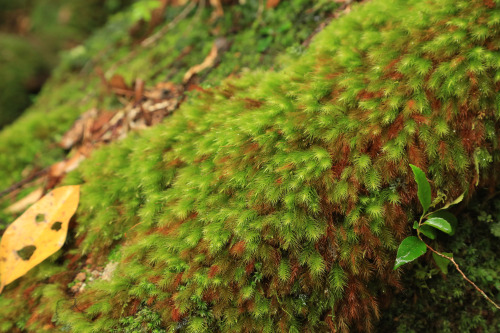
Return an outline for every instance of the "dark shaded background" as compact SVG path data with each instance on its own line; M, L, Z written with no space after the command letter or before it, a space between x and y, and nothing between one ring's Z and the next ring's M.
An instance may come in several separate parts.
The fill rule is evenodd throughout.
M60 50L71 48L79 44L95 29L105 23L108 16L122 9L134 0L0 0L0 128L14 121L31 103L54 67L58 62Z

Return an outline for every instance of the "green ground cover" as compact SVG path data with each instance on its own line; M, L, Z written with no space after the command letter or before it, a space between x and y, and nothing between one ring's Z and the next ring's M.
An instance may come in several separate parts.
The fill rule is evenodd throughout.
M419 330L429 318L440 318L435 328L452 331L481 329L492 332L500 325L491 306L464 286L456 274L436 282L435 273L421 262L407 269L404 281L406 294L393 295L402 288L400 271L392 271L397 245L411 229L412 219L419 215L416 189L408 162L422 167L430 179L434 191L453 199L467 189L472 196L476 188L495 188L498 157L498 136L500 61L500 12L497 2L436 0L432 1L373 0L328 25L305 51L295 38L307 39L306 28L314 29L314 17L331 8L314 5L310 22L305 17L308 1L281 4L258 24L248 17L248 28L235 35L225 32L234 43L221 65L206 76L204 92L190 93L184 105L162 124L94 152L92 158L65 179L65 184L82 184L81 201L74 228L64 249L8 288L0 297L0 330L38 331L55 330L75 332L113 331L226 332L312 332L384 329ZM131 52L131 43L115 27L130 24L125 13L116 17L105 29L115 29L118 49L99 44L99 35L69 58L29 113L0 134L0 185L16 181L39 153L39 166L51 164L64 153L53 146L79 113L96 104L100 95L97 78L84 73L91 54L101 49L95 61L107 68ZM197 16L178 25L178 32L164 36L168 42L151 49L137 49L135 58L119 65L115 71L130 80L140 75L149 82L159 82L166 76L178 82L183 74L178 65L188 68L202 61L215 38ZM496 245L497 206L491 199L487 207L472 205L454 239L442 241L462 259L479 285L498 300ZM117 260L118 267L111 281L96 281L75 297L67 288L88 259L89 265L102 266ZM230 18L247 13L240 6L226 12L221 30L234 24ZM458 320L456 297L475 305ZM195 50L164 73L186 44ZM25 138L17 138L15 133L29 125L33 130ZM292 11L298 18L290 28L283 15ZM101 105L116 106L112 98L104 96ZM257 43L249 43L249 35L259 36ZM432 297L418 302L430 288ZM228 79L222 79L236 70L240 74ZM442 297L450 302L434 303ZM405 300L410 294L415 303ZM444 314L429 312L429 307Z

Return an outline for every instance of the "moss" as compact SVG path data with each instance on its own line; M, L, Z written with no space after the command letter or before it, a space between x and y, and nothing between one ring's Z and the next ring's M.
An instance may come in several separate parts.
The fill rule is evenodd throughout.
M191 93L180 109L162 124L97 151L67 182L83 182L76 232L79 255L97 259L120 242L121 248L120 264L111 281L96 283L74 299L63 294L67 283L41 286L39 321L26 323L29 330L42 331L43 318L53 318L57 300L62 300L54 320L57 327L77 332L110 331L119 327L121 318L135 315L142 303L161 316L161 327L171 332L312 331L370 331L380 314L378 299L400 288L399 273L392 270L396 246L411 228L412 217L418 214L418 199L408 162L425 169L434 187L452 199L468 188L472 193L478 176L480 187L497 182L493 171L498 162L497 135L499 100L496 86L499 58L500 17L497 7L478 1L435 0L430 2L394 0L373 0L329 25L316 38L309 49L280 71L252 71L201 92ZM25 309L23 302L0 313L0 318L8 323ZM30 276L19 282L19 289L40 277ZM5 297L14 297L16 285L7 287Z
M113 330L118 333L124 332L129 333L138 332L157 333L166 332L161 325L161 318L158 313L154 312L146 306L142 306L142 307L134 316L130 316L120 319L119 327Z
M114 74L121 74L130 85L138 77L151 84L162 81L169 80L180 83L185 72L191 67L202 62L208 53L216 37L210 32L213 27L221 30L220 35L232 42L232 47L225 55L221 65L212 71L206 70L202 78L209 84L214 84L230 73L236 74L242 69L270 68L275 57L288 47L300 44L317 26L316 20L326 16L333 9L332 5L303 1L299 2L278 7L278 14L264 14L260 24L253 25L257 12L251 3L243 7L236 6L226 9L225 21L210 23L210 12L208 8L201 12L192 11L190 15L172 28L153 48L142 48L128 32L136 23L133 7L120 12L109 19L108 23L83 44L63 54L60 66L55 71L52 78L39 96L36 102L21 119L0 133L0 189L4 189L23 178L22 173L26 174L33 170L44 168L63 158L64 153L57 145L63 134L80 114L92 107L108 108L117 107L115 99L108 95L95 71L99 67L106 70L108 78ZM255 31L267 27L280 27L293 16L300 17L299 24L286 32L287 39L279 39L263 54L259 51L248 47L248 40L260 40ZM184 8L173 7L166 11L165 25L177 17ZM14 217L0 212L0 229ZM240 68L234 67L235 62L228 59L238 59L237 54L244 53L249 60L239 60ZM0 208L6 208L10 202L3 200L0 204ZM230 30L234 22L240 22L236 30ZM314 9L304 15L308 8ZM184 54L189 47L190 52Z
M166 328L174 330L179 321L186 320L186 331L241 331L245 326L257 330L320 330L356 328L367 331L380 312L374 298L398 285L397 276L392 270L393 252L408 227L416 196L407 167L409 161L429 170L435 189L444 190L452 198L468 187L475 175L468 171L474 164L474 155L479 150L490 156L496 143L496 134L485 129L495 127L497 112L492 73L496 72L497 27L491 24L488 37L474 38L475 26L458 22L488 22L493 12L474 3L437 1L432 4L375 1L327 28L298 62L279 73L258 73L225 83L221 88L196 96L166 123L124 143L104 149L82 169L84 185L79 229L87 235L81 247L86 252L109 246L111 235L120 237L129 225L139 223L123 251L126 259L114 283L100 289L96 304L127 295L143 301L155 295L143 284L159 279L152 290L159 288L167 299L154 304L163 311ZM449 39L462 26L467 37L463 40ZM108 310L93 322L117 316ZM413 10L423 13L421 21L415 22ZM450 63L462 59L450 72ZM483 54L478 65L475 51ZM276 272L276 266L282 266L281 278ZM381 15L391 9L396 15Z

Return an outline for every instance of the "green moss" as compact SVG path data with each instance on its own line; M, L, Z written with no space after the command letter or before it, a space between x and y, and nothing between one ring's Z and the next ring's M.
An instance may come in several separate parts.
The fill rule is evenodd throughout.
M161 325L161 319L159 315L155 312L150 309L146 306L143 306L134 316L130 316L120 319L119 327L113 330L114 332L121 333L121 332L128 333L142 332L153 333L157 333L166 332Z
M161 329L184 332L299 331L370 331L380 314L377 300L400 286L398 273L392 270L396 246L411 228L412 216L419 214L416 190L408 163L416 164L428 173L434 191L439 190L451 198L475 186L476 164L481 186L497 181L493 171L499 158L496 130L499 108L495 80L500 69L498 8L488 8L483 1L435 0L431 2L392 0L373 0L329 25L317 37L309 49L280 71L252 71L200 93L192 93L177 112L162 124L97 151L66 183L83 182L75 237L85 237L78 247L80 254L98 258L121 242L120 264L111 281L95 283L73 300L63 294L66 284L43 286L41 314L52 318L56 299L63 299L54 323L74 332L109 331L120 327L120 319L135 315L139 304L146 304L161 317ZM0 312L0 319L10 318L24 310L16 306ZM8 286L5 295L12 297L14 286ZM36 332L39 323L27 327Z
M248 326L256 330L328 330L333 326L345 331L349 325L367 331L379 312L375 297L397 285L397 276L392 272L393 252L409 224L415 198L407 162L418 164L428 170L435 186L454 198L475 176L467 171L474 163L474 155L478 148L497 144L495 135L473 134L497 122L492 73L496 72L497 25L491 24L488 37L478 40L471 36L461 41L447 40L456 20L487 22L492 12L474 4L441 1L431 4L378 1L367 5L321 32L309 52L284 72L248 75L193 98L165 124L98 153L81 171L84 180L79 231L88 235L81 248L86 252L109 246L111 236L121 237L129 225L138 223L136 235L124 249L124 258L129 258L116 279L121 282L102 289L97 303L124 296L146 300L152 294L141 287L147 280L161 278L156 285L170 301L168 310L165 301L155 303L163 311L166 328L175 329L177 317L186 320L186 330L239 331ZM483 67L470 77L477 49L481 49ZM289 279L285 268L280 276L275 273L277 265L292 265ZM413 11L425 13L423 20L415 23ZM445 64L462 59L452 70ZM122 291L121 285L127 281L128 291ZM487 149L488 156L498 152ZM470 91L478 91L472 100Z
M35 103L22 118L13 125L0 132L0 190L22 179L22 172L44 168L61 159L65 153L57 145L63 134L80 114L92 107L117 108L116 100L107 94L94 70L99 67L105 70L108 77L120 73L130 85L138 77L151 84L169 79L179 84L185 72L191 67L202 62L209 52L215 37L210 31L219 25L220 33L232 43L230 50L224 54L221 65L213 70L202 73L202 78L209 84L217 83L228 74L236 74L242 69L269 68L277 55L288 47L300 44L317 26L316 20L326 16L333 6L311 1L300 1L278 7L276 12L265 13L259 24L253 24L257 14L256 8L250 3L242 7L236 6L227 8L224 22L208 23L211 14L208 8L198 14L194 10L187 18L176 25L152 48L143 48L127 33L136 22L133 7L111 17L108 23L83 44L63 54L61 64ZM264 54L248 46L249 42L261 38L255 31L265 28L281 27L291 17L298 17L297 26L288 29L283 35L288 38L277 36L276 40ZM165 24L176 18L184 8L172 7L166 13ZM0 212L0 229L14 217ZM10 203L4 200L0 204L0 208L5 208ZM243 53L248 60L239 59L237 55ZM183 55L188 47L191 51ZM313 9L304 15L308 8ZM238 22L235 30L233 25Z

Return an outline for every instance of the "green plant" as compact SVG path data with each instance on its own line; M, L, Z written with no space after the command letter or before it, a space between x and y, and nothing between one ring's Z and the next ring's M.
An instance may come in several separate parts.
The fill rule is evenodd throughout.
M498 166L498 102L494 78L500 66L497 42L500 30L499 18L479 0L388 1L373 0L321 30L309 48L282 71L252 72L191 96L173 116L160 125L99 150L76 171L70 182L82 183L82 204L75 229L79 253L97 259L118 243L123 244L120 265L110 281L97 282L76 296L76 301L61 302L59 325L69 325L74 332L110 331L122 316L136 312L138 302L158 298L149 306L161 315L164 327L172 331L204 329L215 332L240 332L249 329L266 332L295 331L369 331L380 314L379 299L398 287L400 275L392 270L394 253L404 236L418 200L407 162L427 167L436 187L455 198L475 181L474 162L478 160L482 184L495 181L493 170ZM160 65L166 68L176 53L167 51L208 30L191 28L183 39L174 31L146 57L140 55L121 69L132 78L139 69ZM46 284L48 265L19 284L19 289L26 290L27 280L43 284L31 294L41 295L34 312L50 318L54 296L66 297L64 288L56 294L58 283ZM0 321L10 322L29 307L27 299L1 310ZM16 173L23 163L4 163L2 174ZM27 323L28 331L42 330L43 317ZM206 54L191 53L188 64L199 63ZM478 149L493 159L476 159ZM227 63L210 72L211 77L220 69L231 70ZM13 285L4 297L14 297Z
M452 202L446 204L441 208L433 211L429 211L432 204L432 196L431 187L424 172L415 165L410 164L416 182L418 186L418 197L423 209L423 212L418 222L415 220L413 228L417 230L417 236L409 236L402 241L398 249L394 269L413 261L423 255L429 250L432 251L433 258L436 264L444 274L448 274L448 264L451 262L466 281L472 285L481 295L498 309L500 308L485 292L466 276L454 259L452 253L442 252L436 250L423 240L422 235L432 240L436 239L436 229L452 236L457 224L457 220L455 216L446 210L451 206L460 203L463 199L465 192Z
M146 305L142 304L140 308L135 315L131 316L124 317L120 319L118 327L113 329L112 332L121 333L163 333L167 331L161 326L161 318L158 313L152 310Z

